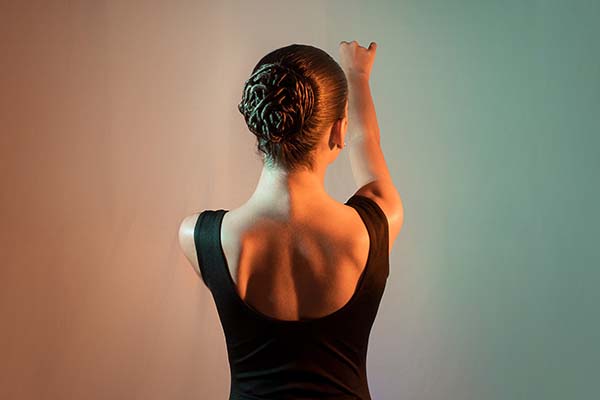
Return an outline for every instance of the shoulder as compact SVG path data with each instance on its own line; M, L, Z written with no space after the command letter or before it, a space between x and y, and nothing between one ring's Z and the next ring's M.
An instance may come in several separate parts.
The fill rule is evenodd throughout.
M195 213L184 218L180 223L178 234L178 238L179 244L184 254L196 272L200 275L199 265L194 238L195 227L200 213Z
M361 187L355 194L366 197L373 201L383 213L388 226L389 242L389 248L391 253L392 246L402 227L404 222L404 209L401 197L393 184L381 180L377 180Z

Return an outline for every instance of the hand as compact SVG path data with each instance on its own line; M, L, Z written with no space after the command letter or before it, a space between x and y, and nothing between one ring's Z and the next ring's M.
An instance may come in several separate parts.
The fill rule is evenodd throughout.
M354 75L364 75L367 79L369 78L376 53L377 45L375 42L371 42L368 48L361 47L356 40L350 42L342 41L339 46L340 64L347 76Z

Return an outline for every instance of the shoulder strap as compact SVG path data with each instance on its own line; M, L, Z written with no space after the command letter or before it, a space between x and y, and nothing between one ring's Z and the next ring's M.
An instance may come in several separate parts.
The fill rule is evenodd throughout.
M216 235L220 233L216 228L217 224L218 213L213 210L206 210L201 212L197 220L194 231L194 241L202 279L207 287L211 288L214 280L213 275L214 266L217 265L218 260L216 259L219 249L215 248L219 244L219 239Z
M348 199L345 204L355 208L363 220L368 229L372 248L374 246L372 257L385 260L385 276L389 276L389 262L387 262L389 255L389 229L387 217L379 205L371 198L361 195L355 194Z
M220 229L224 215L228 211L223 209L205 210L199 216L195 227L194 238L202 279L210 291L217 307L219 317L227 334L238 325L248 316L245 305L236 293L233 281L227 267L221 247L220 234ZM250 328L246 324L245 329Z

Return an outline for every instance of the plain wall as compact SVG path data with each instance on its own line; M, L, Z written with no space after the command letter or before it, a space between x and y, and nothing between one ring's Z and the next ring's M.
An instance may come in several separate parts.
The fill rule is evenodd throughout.
M293 43L312 44L336 57L340 40L379 43L371 83L386 159L405 206L405 223L392 252L390 279L369 341L368 376L373 399L449 400L586 399L597 395L600 325L598 317L599 294L600 50L600 3L596 1L209 1L0 1L0 219L0 399L225 399L230 389L224 337L212 298L179 249L177 233L182 217L204 209L237 208L253 193L261 168L254 141L236 108L244 83L256 62L269 51ZM346 153L327 171L327 190L342 203L356 190Z

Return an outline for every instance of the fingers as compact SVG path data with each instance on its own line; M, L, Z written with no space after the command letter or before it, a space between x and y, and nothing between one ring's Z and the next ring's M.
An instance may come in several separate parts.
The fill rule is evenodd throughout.
M357 46L358 44L359 43L355 40L351 42L345 41L341 41L339 45L341 46L344 45L352 45Z
M346 45L355 46L360 47L357 41L355 40L351 41L353 42L343 41L342 40L339 44L340 47ZM370 42L370 43L367 50L371 51L376 52L377 47L377 43L375 42Z

